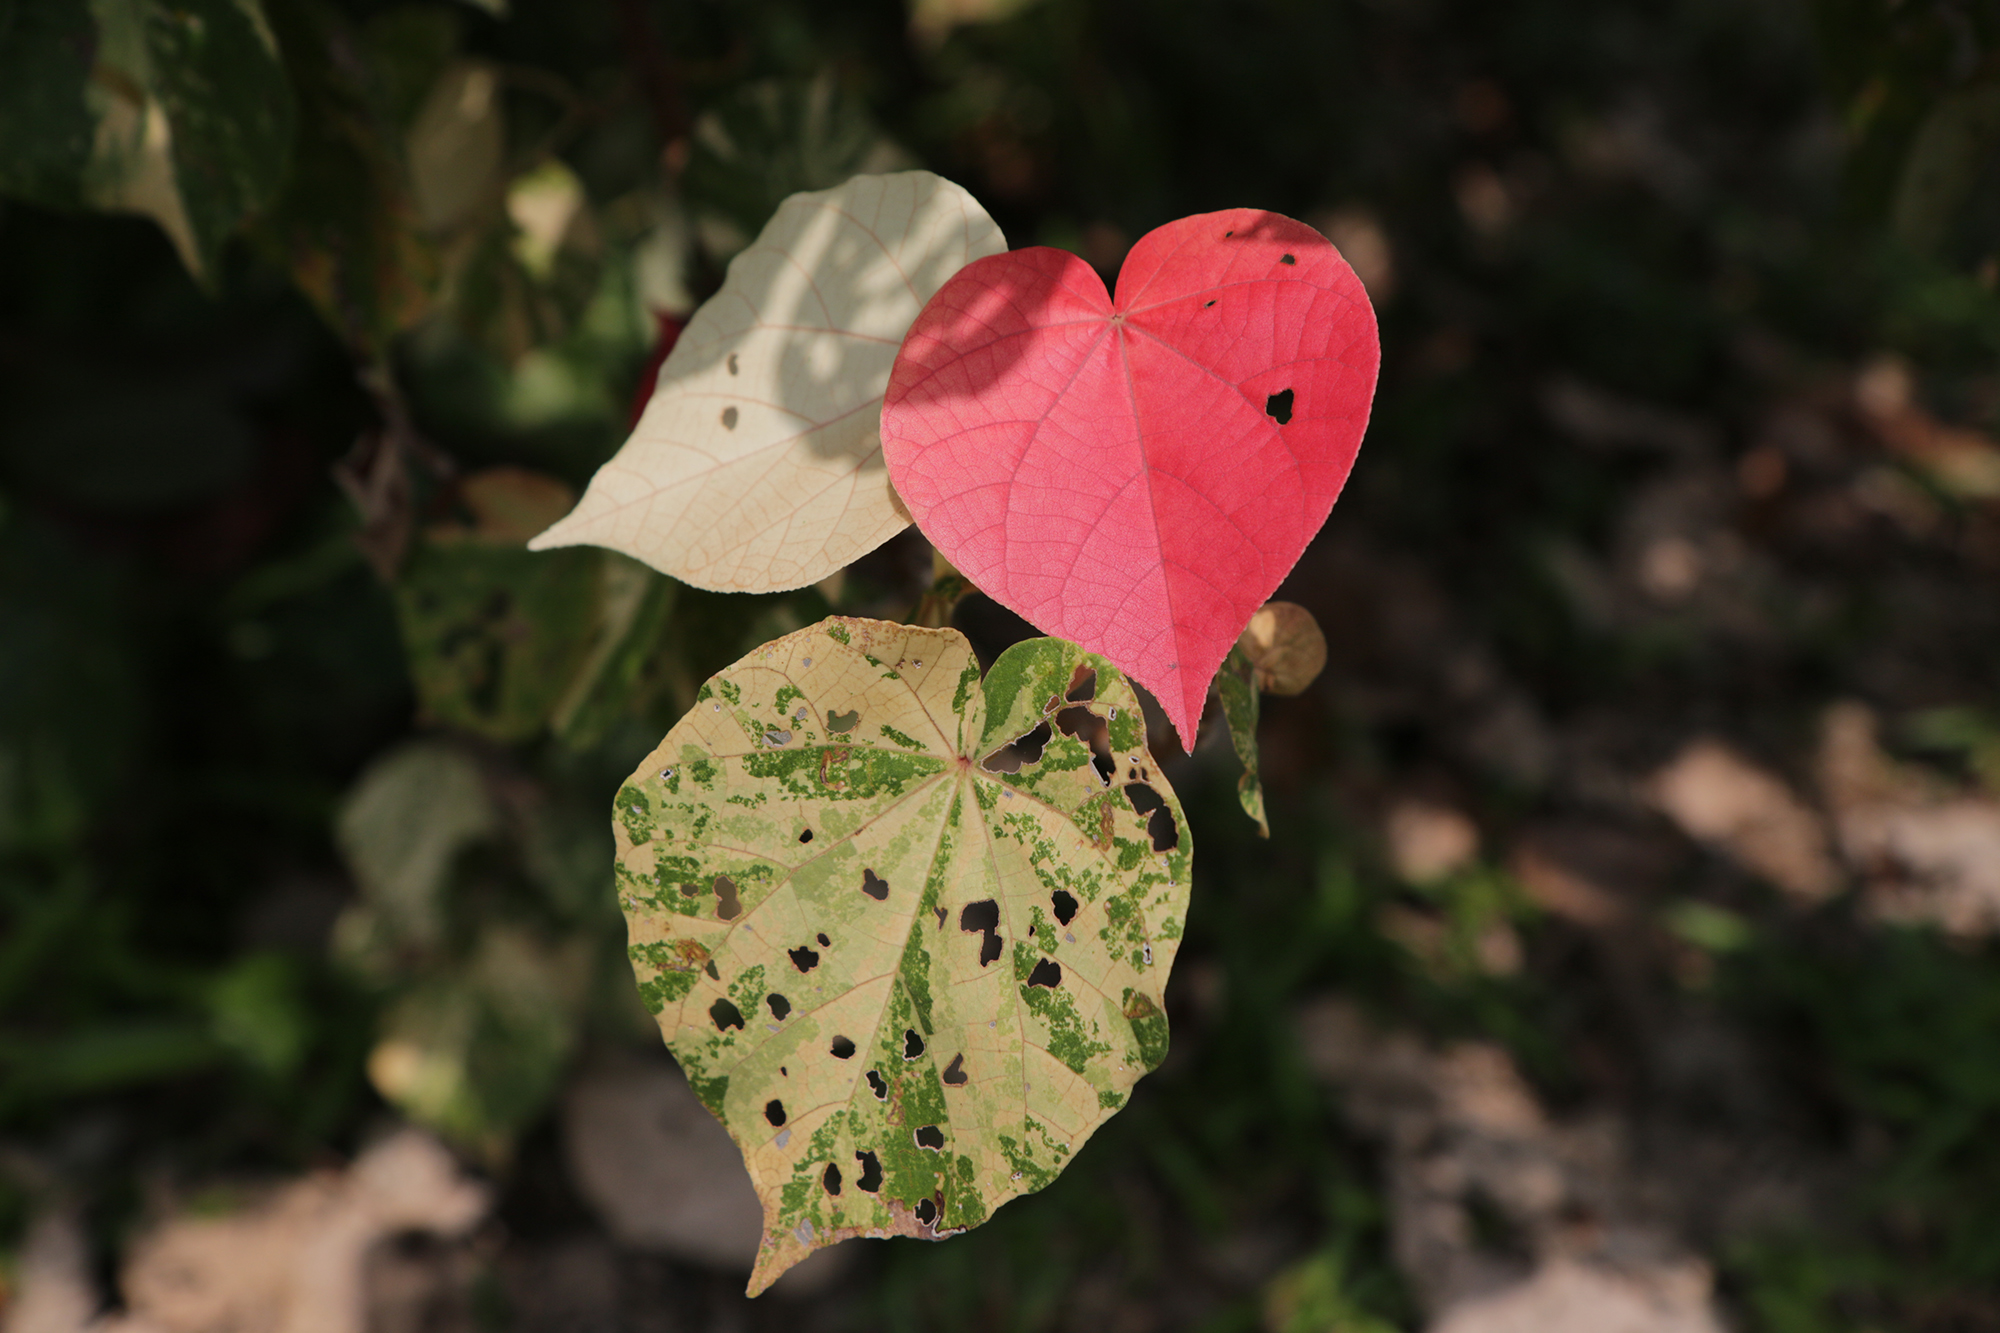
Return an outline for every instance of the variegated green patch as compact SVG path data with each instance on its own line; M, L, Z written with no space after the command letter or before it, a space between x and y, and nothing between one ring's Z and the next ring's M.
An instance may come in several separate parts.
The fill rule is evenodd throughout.
M617 797L618 878L640 990L695 1089L735 1136L764 1205L766 1229L750 1288L754 1294L811 1251L856 1236L941 1237L980 1223L1004 1201L1047 1185L1167 1048L1161 996L1186 916L1191 849L1182 809L1144 747L1145 723L1132 688L1109 663L1063 640L1036 639L1006 651L982 681L967 641L953 630L833 618L765 645L717 676Z

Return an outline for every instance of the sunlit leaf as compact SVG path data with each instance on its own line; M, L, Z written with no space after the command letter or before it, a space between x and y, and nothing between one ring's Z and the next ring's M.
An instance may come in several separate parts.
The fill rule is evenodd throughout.
M758 1292L810 1251L854 1236L942 1236L981 1222L1008 1199L1046 1186L1167 1049L1161 994L1181 935L1189 884L1191 844L1178 801L1144 747L1145 720L1131 687L1107 661L1060 640L1034 639L1004 652L982 682L967 641L954 631L834 618L765 645L718 675L617 796L618 878L641 993L697 1093L737 1139L765 1209L764 1238L750 1288Z
M732 261L724 287L694 315L661 370L657 388L629 442L597 474L575 512L530 544L536 550L587 543L619 550L697 587L733 591L779 591L817 582L884 542L909 522L890 487L880 448L878 411L898 345L924 302L969 260L999 253L1005 242L985 212L965 190L928 172L857 177L836 189L793 196L778 210L756 244Z
M983 591L1043 629L1100 652L1154 692L1180 735L1191 743L1215 672L1231 646L1325 521L1354 461L1368 417L1380 354L1373 311L1357 277L1326 239L1305 225L1261 210L1239 209L1182 219L1147 234L1127 255L1112 299L1093 270L1075 254L1039 247L974 261L926 306L900 351L883 408L883 450L897 491L932 544Z

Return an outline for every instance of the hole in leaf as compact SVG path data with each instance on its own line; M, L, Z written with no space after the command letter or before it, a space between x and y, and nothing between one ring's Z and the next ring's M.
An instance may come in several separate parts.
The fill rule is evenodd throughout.
M1233 237L1234 233L1233 229L1225 232L1225 239Z
M739 418L739 413L737 407L731 406L723 410L721 421L725 429L733 430Z
M806 946L800 946L787 951L794 967L803 974L810 971L819 964L819 953Z
M719 980L719 972L716 964L712 958L706 963L704 971L713 980Z
M998 933L999 913L996 900L988 899L966 905L960 912L960 930L968 933L977 932L982 934L979 955L980 966L984 967L1000 957L1003 945Z
M790 743L792 739L792 733L788 730L779 730L773 729L764 733L764 740L766 745L772 748L780 748Z
M872 1068L866 1071L866 1077L871 1089L878 1100L886 1101L888 1089L886 1082L880 1073Z
M968 1081L968 1076L964 1069L964 1055L960 1053L955 1055L950 1063L943 1072L942 1079L945 1084L951 1086L964 1086Z
M1117 765L1109 743L1109 726L1106 720L1085 707L1078 705L1064 709L1055 716L1055 726L1065 734L1073 737L1088 745L1092 753L1092 765L1101 783L1108 786Z
M1065 890L1058 889L1052 893L1052 904L1055 916L1061 925L1068 926L1077 913L1079 905L1076 898Z
M1216 299L1212 299L1205 303L1203 308L1206 309L1214 306L1216 303Z
M1296 259L1294 255L1288 253L1281 256L1280 263L1285 265L1292 266L1296 264Z
M858 709L847 711L832 711L827 716L827 723L830 731L837 733L845 733L854 729L859 720Z
M741 914L741 905L737 889L732 880L725 876L718 876L713 883L713 891L717 900L717 915L719 919L726 921L733 919Z
M1094 698L1096 686L1097 674L1094 669L1080 663L1074 671L1070 686L1065 695L1066 701L1072 703L1086 702Z
M767 1002L774 1019L782 1022L789 1014L792 1006L786 996L772 991L767 997Z
M786 1122L787 1117L782 1102L778 1099L771 1099L764 1108L764 1115L768 1122L775 1127L783 1126Z
M830 947L830 938L823 932L816 935L817 942L823 947Z
M727 359L727 369L729 374L735 375L739 374L738 358L738 354L732 352Z
M869 1151L856 1151L855 1156L862 1166L862 1172L856 1183L858 1188L863 1191L873 1193L878 1191L882 1182L882 1173L877 1155Z
M1061 984L1062 974L1061 966L1052 959L1044 958L1035 963L1027 982L1032 987L1058 988Z
M836 1164L829 1163L823 1174L823 1186L830 1195L837 1196L841 1193L842 1181L840 1170Z
M1154 852L1172 851L1178 845L1179 833L1171 811L1167 809L1163 800L1153 788L1143 783L1130 783L1124 790L1136 813L1148 816L1147 829Z
M1294 401L1294 390L1290 388L1268 396L1265 411L1280 425L1288 424L1292 418Z
M808 827L801 832L798 838L799 844L809 844L813 839L814 835L812 830Z
M918 1201L914 1209L915 1214L920 1223L927 1227L933 1226L939 1212L933 1200L926 1198Z
M856 1046L852 1040L844 1036L836 1036L831 1043L830 1052L835 1058L845 1060L850 1058L856 1053Z
M683 883L681 887L684 896L692 898L699 895L701 891L701 887L698 882L690 881Z
M947 915L947 911L945 907L941 905L937 905L932 908L937 918L939 929L943 928Z
M872 869L865 869L861 890L867 896L877 901L885 901L889 890L887 881L877 876Z
M745 1026L742 1014L729 999L718 999L709 1009L710 1016L719 1030L726 1030L732 1028L741 1029Z
M914 1135L915 1142L920 1147L933 1150L942 1150L945 1140L941 1131L936 1125L928 1125L917 1128Z
M997 750L983 761L982 767L989 772L1004 773L1017 773L1024 767L1039 762L1052 733L1048 722L1044 721L1029 732Z
M923 1054L925 1047L924 1042L916 1031L912 1029L906 1029L904 1044L903 1059L912 1060Z

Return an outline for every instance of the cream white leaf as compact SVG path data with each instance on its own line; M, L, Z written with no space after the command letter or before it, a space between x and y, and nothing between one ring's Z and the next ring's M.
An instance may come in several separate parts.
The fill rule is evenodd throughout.
M889 539L911 521L891 489L879 446L880 404L901 339L931 295L968 262L1006 249L1000 231L968 191L926 171L856 177L835 189L793 195L781 205L756 242L731 262L723 287L697 311L660 371L658 386L630 440L596 475L575 511L531 542L532 550L589 543L623 552L693 586L723 591L776 592L818 582Z

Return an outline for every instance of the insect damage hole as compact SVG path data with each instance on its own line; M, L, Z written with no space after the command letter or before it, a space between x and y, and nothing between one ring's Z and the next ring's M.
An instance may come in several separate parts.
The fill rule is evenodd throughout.
M923 1040L914 1029L906 1029L904 1037L903 1059L908 1060L914 1060L923 1054L925 1047Z
M915 1206L914 1213L920 1223L928 1228L934 1224L938 1216L938 1208L932 1199L925 1198L919 1200Z
M1080 703L1092 700L1095 696L1097 674L1094 669L1080 662L1073 673L1070 685L1064 697L1068 703Z
M797 841L801 844L808 844L813 840L814 836L813 830L808 826L799 835Z
M816 939L820 946L824 948L830 946L830 938L823 932L816 934Z
M1293 254L1286 253L1281 256L1280 263L1289 266L1296 266L1296 259Z
M787 1115L780 1099L772 1099L765 1104L764 1111L765 1119L774 1127L781 1127L786 1123Z
M968 1076L964 1069L964 1057L962 1052L955 1055L942 1074L942 1082L949 1086L964 1086L968 1081Z
M844 734L851 731L859 724L859 710L837 711L827 713L827 724L831 732Z
M788 956L797 970L802 973L808 973L819 964L819 953L806 946L801 946L788 950Z
M1055 715L1054 723L1062 733L1086 744L1092 753L1091 763L1100 783L1107 787L1117 766L1109 742L1109 726L1107 721L1088 708L1078 704L1063 709Z
M791 1005L786 996L776 992L771 992L765 999L774 1019L781 1022L786 1019L791 1011Z
M945 1140L941 1131L936 1125L925 1125L917 1128L914 1133L914 1140L918 1147L936 1151L943 1150Z
M724 921L732 920L741 914L741 906L737 887L728 876L717 876L712 885L712 890L717 900L717 918Z
M864 873L861 890L865 895L878 902L885 901L889 891L889 886L886 880L880 877L870 868L864 868Z
M837 1196L841 1193L842 1185L842 1176L837 1164L829 1163L824 1171L822 1179L823 1185L829 1195Z
M1052 959L1044 958L1036 963L1028 978L1028 985L1032 987L1044 987L1053 989L1060 986L1062 978L1062 967Z
M732 1028L743 1029L746 1023L739 1009L728 999L719 999L710 1006L709 1013L719 1032Z
M880 1188L883 1176L877 1155L871 1151L857 1151L854 1156L863 1169L856 1183L857 1188L865 1192L876 1193Z
M1295 394L1293 389L1288 388L1280 392L1269 395L1265 407L1265 412L1281 425L1288 424L1292 418Z
M729 374L733 376L739 374L738 354L734 353L730 353L727 359L727 370Z
M733 430L739 418L738 409L734 406L726 407L721 415L721 422L725 429Z
M843 1060L850 1059L856 1052L855 1042L845 1036L836 1036L833 1040L830 1047L830 1054L835 1058Z
M1129 783L1124 788L1126 796L1136 813L1147 817L1147 830L1154 852L1164 852L1176 849L1179 839L1178 828L1171 811L1156 791L1149 785L1142 783Z
M877 1070L869 1069L866 1073L866 1080L878 1101L886 1101L888 1090L886 1081Z
M988 899L966 905L961 911L959 921L960 931L967 933L980 933L982 937L979 950L979 962L983 968L1000 957L1003 945L998 933L999 915L997 901Z
M1050 724L1045 720L1027 733L995 751L982 762L982 768L989 772L1010 774L1017 773L1024 767L1038 763L1052 734Z
M1079 907L1077 899L1065 890L1058 889L1053 892L1051 900L1055 916L1060 924L1067 927L1075 917Z

